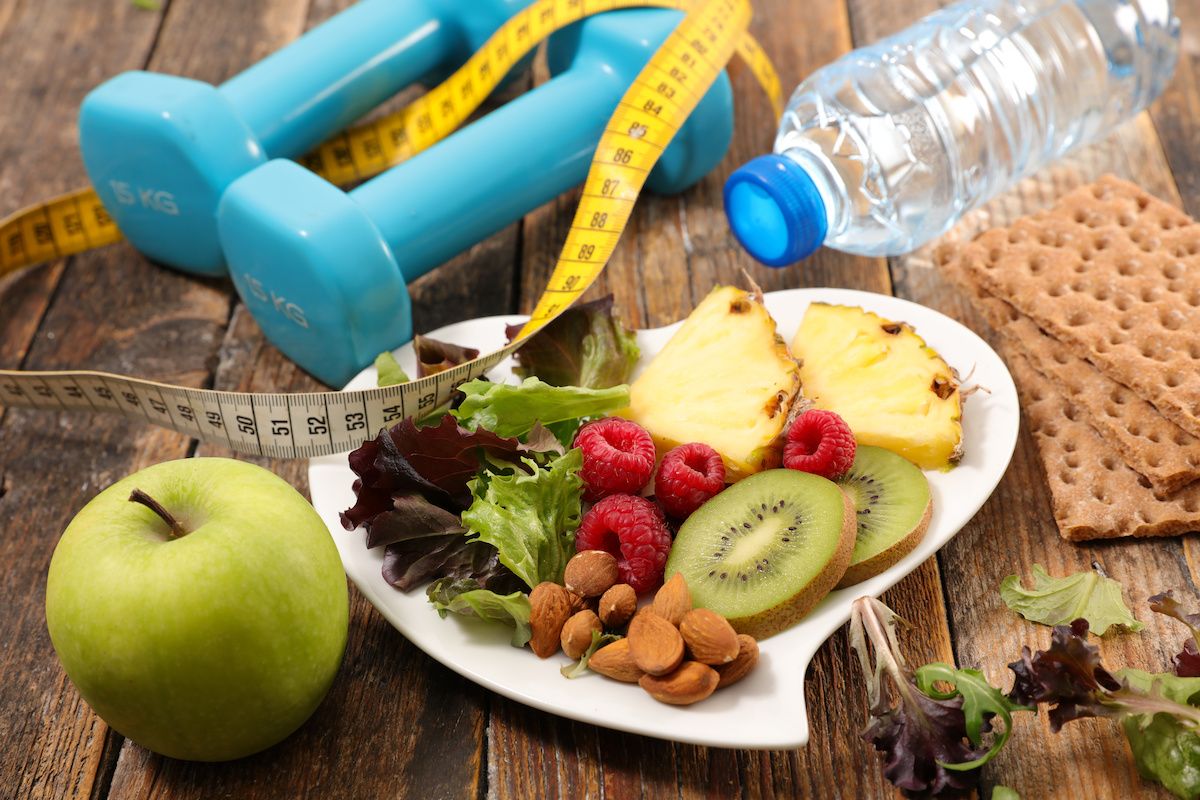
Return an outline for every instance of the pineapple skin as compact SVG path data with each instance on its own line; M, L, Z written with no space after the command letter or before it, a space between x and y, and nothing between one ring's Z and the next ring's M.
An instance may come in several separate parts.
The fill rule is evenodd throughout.
M804 395L817 408L834 411L844 418L860 444L879 446L900 454L924 469L948 469L962 457L962 394L956 372L907 323L891 321L857 307L812 303L792 344L792 352L800 361Z
M650 432L660 456L683 443L704 442L720 453L725 464L727 483L781 464L788 412L800 389L799 369L782 338L777 334L775 323L759 299L745 291L731 286L717 286L706 296L631 386L631 400L626 415Z

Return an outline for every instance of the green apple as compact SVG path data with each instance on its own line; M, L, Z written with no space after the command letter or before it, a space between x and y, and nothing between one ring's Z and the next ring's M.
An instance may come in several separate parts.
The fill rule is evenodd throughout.
M193 458L154 465L114 484L91 500L71 522L54 551L47 582L46 613L51 640L69 678L92 708L115 730L152 751L184 760L219 761L242 757L269 747L286 737L311 715L328 690L342 659L348 628L348 595L345 575L329 531L309 503L285 481L259 466L223 458Z

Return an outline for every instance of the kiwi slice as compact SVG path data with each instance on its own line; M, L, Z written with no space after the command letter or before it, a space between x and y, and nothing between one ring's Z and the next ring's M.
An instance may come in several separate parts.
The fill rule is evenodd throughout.
M708 608L725 616L737 631L762 639L793 625L833 588L848 567L855 537L855 519L851 502L833 482L819 476L788 469L778 469L757 473L726 489L697 510L682 525L671 550L665 572L667 578L682 572L696 607Z
M917 466L901 456L881 447L859 445L851 468L836 482L856 506L857 534L850 566L836 587L840 588L861 582L889 568L916 547L927 531L932 512L932 497L927 479Z

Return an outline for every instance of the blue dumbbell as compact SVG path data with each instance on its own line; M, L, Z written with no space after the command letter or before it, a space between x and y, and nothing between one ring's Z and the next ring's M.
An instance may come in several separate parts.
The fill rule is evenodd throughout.
M79 125L82 155L88 175L106 208L133 245L150 258L196 274L221 275L227 271L216 233L215 214L220 196L232 181L271 158L298 158L406 86L439 81L463 63L505 21L532 0L363 0L219 87L186 78L137 71L120 74L89 93L81 108Z
M547 58L555 78L347 194L291 161L274 160L238 179L225 193L218 211L218 229L236 288L269 339L296 363L327 384L341 386L380 352L409 341L413 332L406 284L585 179L596 146L611 114L637 74L681 19L680 11L632 10L605 13L576 24L551 39ZM733 99L728 77L722 73L649 176L649 189L672 194L693 185L720 162L732 138Z

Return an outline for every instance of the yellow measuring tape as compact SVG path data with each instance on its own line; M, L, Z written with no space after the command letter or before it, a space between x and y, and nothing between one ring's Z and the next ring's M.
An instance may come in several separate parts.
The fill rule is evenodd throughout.
M770 63L745 32L751 17L749 0L539 0L509 21L453 76L409 107L372 125L354 129L317 151L313 165L327 171L325 147L346 148L346 164L361 164L363 178L429 146L461 124L510 67L553 32L588 15L619 8L646 6L678 8L689 12L639 74L608 123L595 153L572 227L551 278L528 323L510 345L448 371L400 385L362 391L289 394L242 393L195 389L94 371L0 371L0 405L118 412L253 455L306 458L353 449L374 431L400 419L429 411L445 402L460 383L481 376L514 352L523 341L561 313L594 282L611 256L652 167L735 52L745 54L776 109L780 108L779 82ZM28 230L37 242L51 236L50 247L65 247L52 238L60 230L71 233L70 241L98 246L115 228L89 189L54 200L23 213L37 222L16 218L23 237ZM380 142L398 127L424 136L401 139L408 150L395 149L379 163L372 162L375 150L361 147L372 135ZM10 221L0 226L6 253ZM477 97L463 91L466 85L477 87Z
M516 15L502 27L463 66L441 84L397 112L347 130L325 142L299 162L332 183L346 185L372 177L432 146L464 124L512 68L551 34L587 16L616 9L639 7L664 7L688 11L701 5L698 0L540 0ZM17 211L0 221L0 276L23 268L119 242L124 238L93 189L87 187ZM782 97L779 79L772 64L753 37L744 31L737 35L737 51L766 92L778 117L782 112Z

